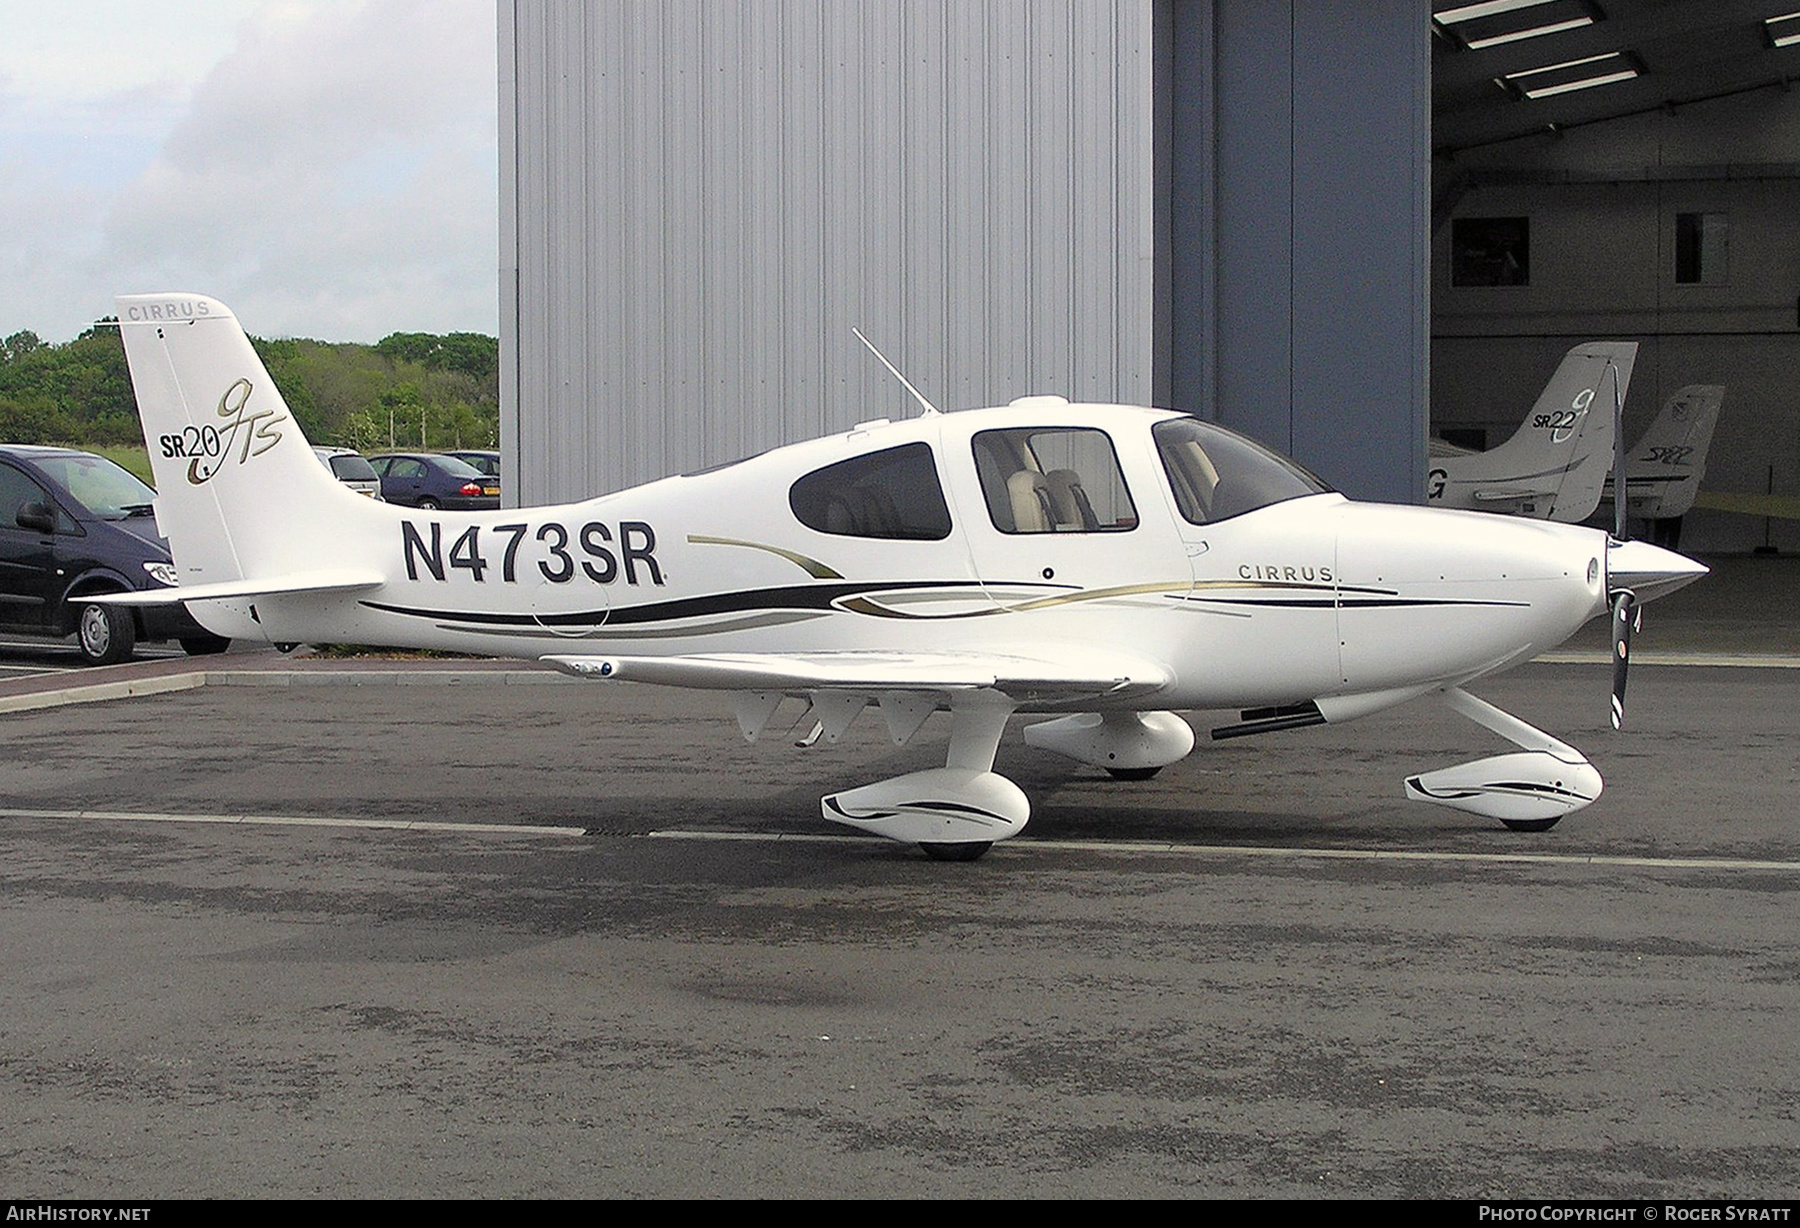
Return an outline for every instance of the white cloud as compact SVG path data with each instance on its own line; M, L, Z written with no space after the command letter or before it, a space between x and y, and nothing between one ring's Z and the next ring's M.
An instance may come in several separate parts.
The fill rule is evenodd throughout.
M18 293L0 308L0 334L23 326L60 340L109 307L113 293L187 289L228 301L254 333L366 340L394 331L496 328L497 203L495 13L492 0L321 2L257 5L240 21L215 61L189 84L157 78L152 70L119 73L122 88L63 97L10 80L0 101L0 228L23 236L16 245L0 239L0 269ZM54 137L21 134L4 119L20 96L33 108L87 123L87 140L53 157ZM162 7L128 5L120 13L158 12Z

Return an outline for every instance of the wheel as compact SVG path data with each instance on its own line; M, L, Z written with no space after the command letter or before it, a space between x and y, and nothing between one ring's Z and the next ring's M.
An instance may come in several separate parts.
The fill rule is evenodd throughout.
M213 655L226 651L231 642L229 638L210 634L183 638L179 642L184 651L191 656Z
M440 503L434 498L426 497L421 499L416 506L421 510L428 510L435 511L440 509Z
M1161 765L1156 766L1133 768L1109 768L1104 769L1114 778L1121 781L1142 781L1154 778L1162 769Z
M939 861L952 862L971 862L980 858L992 847L992 841L987 842L923 842L919 846L929 858Z
M82 656L89 665L110 665L124 661L132 655L136 639L135 625L130 610L114 605L87 604L81 607L77 622L77 642Z
M1548 831L1560 821L1560 815L1546 819L1524 820L1502 819L1503 824L1509 829L1514 831L1531 833Z

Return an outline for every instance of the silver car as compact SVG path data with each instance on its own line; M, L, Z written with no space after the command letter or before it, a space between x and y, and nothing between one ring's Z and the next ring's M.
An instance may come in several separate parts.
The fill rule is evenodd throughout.
M320 461L335 477L357 493L382 501L380 479L366 459L353 449L344 448L314 447L313 451Z

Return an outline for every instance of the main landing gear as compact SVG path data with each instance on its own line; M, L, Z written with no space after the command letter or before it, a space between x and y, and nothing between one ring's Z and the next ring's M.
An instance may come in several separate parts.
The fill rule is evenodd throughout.
M1029 802L1015 784L991 770L999 740L1015 704L1000 693L975 691L951 700L952 732L946 767L912 773L823 798L820 809L825 819L919 846L933 860L974 861L998 841L1017 834L1029 819ZM1190 752L1195 742L1192 730L1179 716L1165 712L1078 713L1026 727L1026 743L1106 769L1120 779L1143 780ZM878 699L898 743L918 727L899 696ZM833 737L831 718L842 719L822 697L813 704L823 731Z
M942 861L973 861L984 855L994 842L1016 835L1029 820L1030 804L1017 785L991 770L998 744L1015 704L997 691L975 691L951 700L952 730L946 766L904 775L822 798L821 813L827 820L918 846L931 858Z

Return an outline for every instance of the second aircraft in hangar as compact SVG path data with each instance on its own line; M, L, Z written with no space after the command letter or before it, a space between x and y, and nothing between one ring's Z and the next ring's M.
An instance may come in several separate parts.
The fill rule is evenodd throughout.
M1507 513L1575 524L1586 520L1597 508L1613 461L1616 409L1624 404L1638 347L1636 342L1588 342L1570 349L1523 421L1507 442L1486 451L1470 451L1434 437L1431 441L1426 499L1434 506Z

